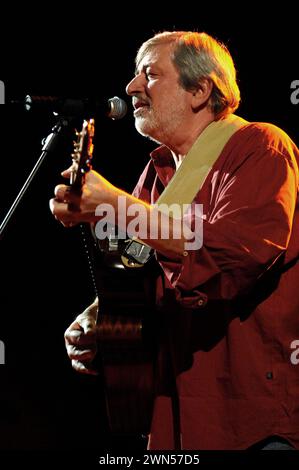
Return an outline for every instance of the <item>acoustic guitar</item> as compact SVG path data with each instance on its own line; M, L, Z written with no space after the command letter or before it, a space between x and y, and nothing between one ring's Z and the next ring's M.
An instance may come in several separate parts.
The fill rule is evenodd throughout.
M87 224L80 224L94 287L99 299L98 330L98 351L97 364L104 378L108 418L112 433L123 434L148 433L150 426L154 392L154 374L156 347L155 326L156 322L155 301L155 291L156 279L160 272L157 264L153 256L145 265L139 263L130 255L131 251L126 248L132 243L130 239L117 238L117 227L111 230L109 236L103 240L97 240L94 227ZM93 154L94 119L83 122L82 131L76 134L78 138L74 145L73 162L73 170L70 183L74 191L80 192L87 172L92 168L91 162Z

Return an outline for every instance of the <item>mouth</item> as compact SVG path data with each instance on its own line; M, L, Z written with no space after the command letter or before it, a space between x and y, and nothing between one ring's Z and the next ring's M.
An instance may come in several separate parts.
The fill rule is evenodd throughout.
M140 100L135 100L137 101L133 101L134 112L135 111L136 111L141 108L149 107L149 104L145 102Z

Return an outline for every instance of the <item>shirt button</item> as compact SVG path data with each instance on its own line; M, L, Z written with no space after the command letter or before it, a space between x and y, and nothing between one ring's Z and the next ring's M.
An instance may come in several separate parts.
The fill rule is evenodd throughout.
M197 302L199 306L203 306L204 304L204 300L203 299L199 299L201 300L197 300L199 301Z
M268 372L266 373L266 377L268 380L272 380L273 378L273 372Z

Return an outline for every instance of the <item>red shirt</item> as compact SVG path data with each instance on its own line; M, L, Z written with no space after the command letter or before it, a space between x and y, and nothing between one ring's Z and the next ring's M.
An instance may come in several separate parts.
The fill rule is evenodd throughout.
M299 449L299 366L291 362L291 343L299 338L299 243L298 170L299 152L295 145L283 131L270 124L250 123L234 134L223 149L194 201L204 205L203 248L189 253L181 263L172 261L157 253L157 258L163 269L165 276L158 289L160 351L157 375L157 394L155 402L149 449L173 449L179 439L183 449L244 449L270 435L281 435ZM173 159L168 149L163 146L155 150L134 191L134 195L154 204L175 171Z

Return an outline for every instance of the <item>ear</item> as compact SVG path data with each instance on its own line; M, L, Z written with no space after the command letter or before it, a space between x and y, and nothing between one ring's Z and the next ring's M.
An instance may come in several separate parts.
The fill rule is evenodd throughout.
M212 80L208 79L204 79L198 84L198 88L193 91L192 92L192 108L195 109L200 107L207 103L211 95L213 88L213 84Z

